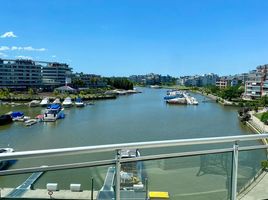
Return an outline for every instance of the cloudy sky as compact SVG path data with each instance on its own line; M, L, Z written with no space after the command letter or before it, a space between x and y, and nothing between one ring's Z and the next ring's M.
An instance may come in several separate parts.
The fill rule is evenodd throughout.
M201 0L124 0L120 1L92 0L47 0L39 1L29 0L21 1L17 0L9 1L2 0L1 4L0 21L0 58L26 58L40 60L65 62L71 65L75 71L112 76L127 76L133 74L143 74L152 72L177 76L192 74L200 74L212 72L224 75L246 72L258 65L268 63L268 1L264 0L253 1L243 0Z

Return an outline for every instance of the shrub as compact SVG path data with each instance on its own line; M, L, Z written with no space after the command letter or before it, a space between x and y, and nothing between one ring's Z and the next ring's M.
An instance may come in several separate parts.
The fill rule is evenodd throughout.
M261 115L261 120L262 122L266 122L268 119L268 112L264 112L266 113L263 113L262 117Z

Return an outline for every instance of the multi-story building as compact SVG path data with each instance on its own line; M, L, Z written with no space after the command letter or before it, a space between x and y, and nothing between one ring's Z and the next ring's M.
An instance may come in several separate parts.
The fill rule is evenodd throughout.
M104 80L100 75L93 74L75 73L74 75L73 73L71 80L72 78L72 85L75 87L83 87L87 88L92 87L106 87L107 85L107 84ZM77 85L77 81L81 84L82 85Z
M216 81L216 86L220 88L226 88L228 85L228 80L225 78L221 78Z
M244 96L252 98L252 99L261 97L262 96L268 95L268 66L267 64L265 65L259 66L254 70L250 71L248 75L248 79L245 83L245 91Z
M66 64L62 63L58 63L54 62L55 63L45 63L47 64L46 66L42 66L42 82L44 87L57 87L65 84L67 80L67 79L71 77L72 69Z
M30 87L33 88L48 88L53 89L53 88L61 86L65 84L66 80L71 74L71 68L66 64L45 62L41 61L36 61L21 59L16 60L6 59L0 59L0 88L22 89L26 89Z
M41 65L37 64L33 61L29 60L4 60L0 59L0 88L5 88L3 87L14 89L26 89L29 87L34 87L38 88L42 85L41 72Z

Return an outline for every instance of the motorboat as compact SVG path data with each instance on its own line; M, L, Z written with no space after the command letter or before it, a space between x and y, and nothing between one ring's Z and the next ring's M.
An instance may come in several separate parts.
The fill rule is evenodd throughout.
M180 91L169 91L168 93L167 91L167 96L164 97L164 100L168 100L176 98L182 98L183 97L183 93Z
M47 97L45 98L40 102L40 106L45 107L49 105L50 103L49 98Z
M24 122L30 119L30 117L28 116L24 116L23 118L17 119L17 121L22 122Z
M56 98L53 102L53 104L61 104L61 102L59 98Z
M29 103L29 107L36 107L40 105L40 101L36 100L34 100Z
M0 126L3 125L5 125L13 122L11 115L5 114L7 115L1 115L0 118Z
M0 161L0 170L4 170L8 168L8 167L16 162L16 160L3 160L5 161ZM0 148L0 154L10 153L14 152L14 149L12 148Z
M166 102L169 104L187 104L187 102L186 98L182 97L182 99L180 96L179 98L175 98L167 100Z
M69 107L73 106L73 103L70 97L68 97L64 99L63 104L62 102L63 107Z
M61 106L62 105L57 104L53 104L49 106L48 107L46 110L44 115L43 116L43 121L48 122L53 122L57 120L57 119L61 119L65 117L64 110Z
M11 112L11 114L10 114L13 120L14 121L18 121L24 118L24 113L22 112Z
M192 104L193 105L198 105L199 103L196 98L192 97L191 96Z
M75 102L75 105L78 107L84 107L85 105L81 98L77 98Z
M25 124L25 126L30 126L37 123L39 121L36 119L30 119L24 122Z

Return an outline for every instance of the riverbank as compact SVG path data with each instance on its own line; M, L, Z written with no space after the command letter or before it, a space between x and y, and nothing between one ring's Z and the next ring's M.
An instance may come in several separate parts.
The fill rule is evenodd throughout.
M50 99L51 100L58 98L63 101L66 97L70 96L73 100L79 97L80 98L84 100L99 100L112 99L116 99L116 95L114 94L63 94L55 95L52 93L40 93L36 95L29 95L23 94L15 95L7 97L0 97L0 101L7 102L28 102L34 100L41 100L46 97Z
M229 101L217 96L207 93L202 92L197 90L190 90L191 92L200 94L201 95L205 96L218 103L224 106L239 106L239 104L235 102Z

